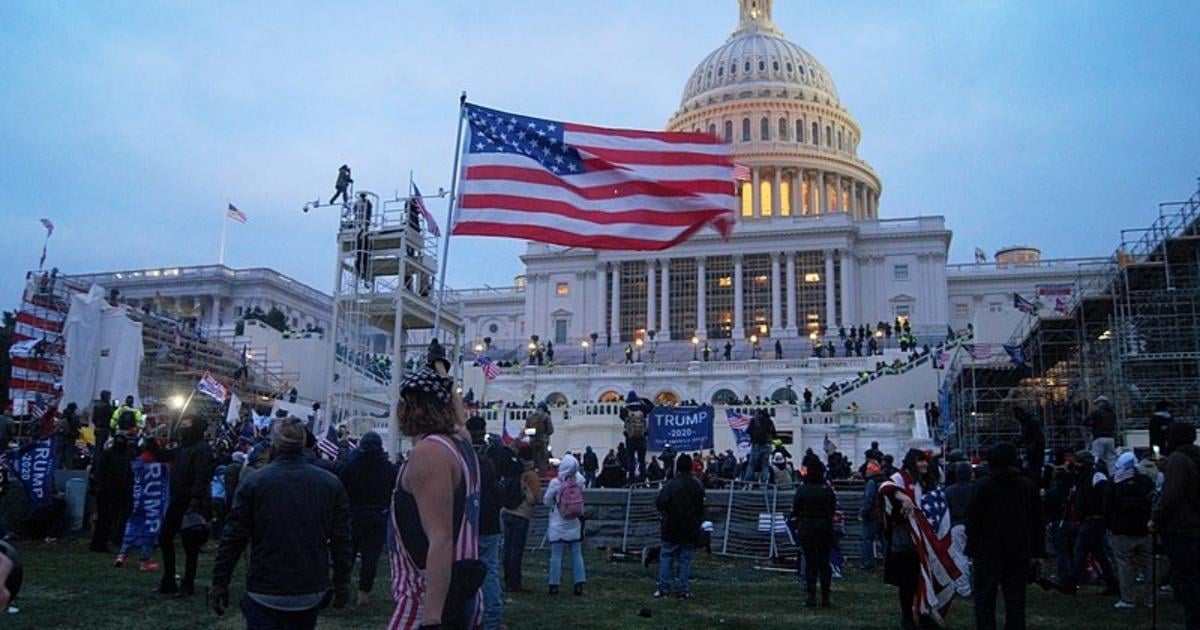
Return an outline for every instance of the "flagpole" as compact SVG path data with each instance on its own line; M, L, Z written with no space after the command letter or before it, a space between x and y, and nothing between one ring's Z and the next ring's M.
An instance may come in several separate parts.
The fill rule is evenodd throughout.
M228 217L228 207L229 203L227 199L227 208L222 211L222 222L220 242L220 246L218 264L223 266L225 261L226 237Z
M39 262L39 271L42 271L44 268L44 264L47 252L48 245L48 241L50 237L49 230L44 240L43 247L41 255Z
M454 156L453 161L453 170L448 203L445 233L441 255L439 278L439 287L435 310L435 317L433 333L433 339L439 339L441 328L441 315L445 293L445 281L451 233L453 228L453 221L455 206L457 201L456 190L459 173L459 168L467 94L464 90L460 96L460 107Z

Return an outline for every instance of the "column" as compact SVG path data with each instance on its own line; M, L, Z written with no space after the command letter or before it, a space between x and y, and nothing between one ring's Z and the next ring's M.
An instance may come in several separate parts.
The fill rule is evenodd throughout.
M787 252L786 285L787 297L785 322L786 334L792 336L798 335L799 326L797 321L796 270L796 255L794 251Z
M782 216L782 197L781 193L782 173L782 168L776 167L774 171L774 176L772 192L772 212L773 216Z
M770 331L772 336L778 336L781 334L783 325L781 314L782 308L782 298L780 276L780 257L778 252L772 252L770 257L771 261L771 327Z
M734 289L734 304L733 327L730 335L735 338L746 338L744 320L743 277L743 257L739 254L733 255L734 267L733 285Z
M657 339L664 341L670 340L670 290L669 286L670 278L670 259L665 259L660 261L661 267L661 289L660 322L657 332Z
M852 215L856 220L859 216L860 209L858 196L859 192L857 183L854 179L849 180L850 194L850 208Z
M613 339L613 343L619 343L621 331L620 312L620 262L615 261L611 263L611 293L610 326L609 331Z
M645 327L647 331L655 330L657 326L657 311L656 304L657 292L656 271L657 261L653 259L647 260L647 289L646 293L647 303L646 323Z
M589 336L594 332L599 335L603 335L605 326L606 292L605 294L606 269L603 264L599 264L593 272L594 277L593 288L595 303L593 313L594 320L589 330L584 332Z
M853 325L854 320L852 307L853 303L853 257L852 252L848 249L843 249L842 252L840 273L841 277L841 324L846 326Z
M697 328L695 335L702 339L707 339L706 304L706 261L705 257L701 256L696 258L697 272Z
M793 216L799 216L803 214L802 192L803 182L803 175L801 170L795 170L790 175L790 195L791 211Z
M825 300L826 311L824 324L830 330L835 329L837 325L835 305L836 305L834 273L833 251L828 249L824 250L825 282Z
M762 217L762 204L760 178L760 170L757 166L752 169L752 209L754 217Z
M825 189L825 173L818 169L815 173L815 180L812 186L815 213L819 215L825 214L827 210L825 203L826 192Z

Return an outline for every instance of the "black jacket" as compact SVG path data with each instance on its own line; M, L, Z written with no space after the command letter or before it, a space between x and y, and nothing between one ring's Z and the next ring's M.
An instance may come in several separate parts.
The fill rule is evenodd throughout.
M1114 535L1145 536L1148 532L1147 524L1151 517L1155 488L1154 482L1147 476L1140 474L1135 474L1130 478L1115 484L1111 482L1104 484L1106 491L1103 503L1108 528Z
M295 595L321 592L329 589L331 564L334 588L348 589L353 560L349 503L346 491L333 474L306 463L299 453L277 454L268 465L245 476L240 484L229 513L213 569L213 585L229 586L235 565L248 543L251 548L246 590L256 593L278 595Z
M110 501L132 501L133 483L132 461L134 450L127 445L119 447L115 445L100 452L93 467L94 487L96 494Z
M374 519L382 523L385 519L396 477L396 467L391 464L382 450L364 450L360 448L352 451L338 475L345 489L349 502L353 520Z
M965 524L976 489L976 481L956 481L955 483L947 487L944 492L948 508L950 512L952 525ZM971 465L966 464L968 472ZM956 475L960 473L956 470Z
M797 488L792 507L791 520L798 535L798 542L803 547L809 546L828 545L834 543L834 517L837 504L836 495L830 487L823 483L810 483L806 481Z
M1091 430L1093 438L1111 438L1115 436L1116 426L1116 415L1110 403L1099 403L1095 409L1086 417L1084 422Z
M655 505L662 514L661 529L661 538L664 542L674 544L696 544L699 538L701 525L703 521L705 492L703 484L690 473L677 473L674 478L665 484L657 496Z
M1200 535L1200 448L1193 444L1188 444L1174 450L1167 459L1164 471L1164 483L1162 492L1153 510L1153 518L1159 532L1192 536Z
M202 439L192 444L178 449L174 454L174 468L171 474L170 485L170 509L188 512L196 512L206 519L211 518L211 482L214 468L211 450L207 442Z
M990 476L979 482L968 510L966 526L967 540L966 555L974 559L1001 559L1045 557L1044 527L1045 521L1037 486L1017 469L1010 467L993 470Z

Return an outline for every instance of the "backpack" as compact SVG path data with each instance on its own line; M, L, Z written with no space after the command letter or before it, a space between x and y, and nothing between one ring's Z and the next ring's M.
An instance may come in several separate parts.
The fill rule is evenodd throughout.
M127 410L122 410L118 418L118 428L123 431L128 431L136 428L136 417L133 410L125 409Z
M511 510L518 508L524 503L525 499L524 483L520 476L502 478L499 483L500 488L501 504L503 508Z
M643 438L646 434L646 422L644 413L641 411L629 411L626 423L626 433L629 438Z
M572 474L564 479L556 499L556 506L561 517L565 519L577 519L582 517L584 513L584 501L582 489Z

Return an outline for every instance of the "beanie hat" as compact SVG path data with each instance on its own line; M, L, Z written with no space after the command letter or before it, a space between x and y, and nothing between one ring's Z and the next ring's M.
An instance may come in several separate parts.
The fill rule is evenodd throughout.
M676 458L675 465L675 471L678 473L689 473L692 469L692 459L690 455L683 453Z
M277 419L273 424L271 432L271 441L276 450L280 452L299 452L304 448L307 431L302 421L294 417Z

